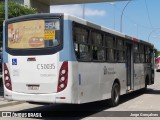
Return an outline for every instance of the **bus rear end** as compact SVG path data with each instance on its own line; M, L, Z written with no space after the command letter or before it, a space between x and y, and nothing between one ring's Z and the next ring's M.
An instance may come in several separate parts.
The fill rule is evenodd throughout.
M41 102L45 102L52 103L56 102L56 98L60 97L62 99L66 99L61 92L66 88L68 80L68 62L66 61L59 62L59 53L63 48L63 14L51 14L53 15L46 14L43 15L33 15L16 18L5 21L5 38L3 50L4 52L3 76L4 80L4 98L12 100L19 100Z
M156 71L159 72L160 72L160 55L156 60Z

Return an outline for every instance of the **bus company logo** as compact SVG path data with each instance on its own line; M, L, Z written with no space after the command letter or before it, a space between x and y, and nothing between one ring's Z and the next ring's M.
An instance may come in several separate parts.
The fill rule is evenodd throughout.
M2 112L2 117L12 117L12 112Z
M12 60L12 65L17 65L17 60L18 59L14 58Z
M104 75L112 75L117 73L115 71L114 68L107 68L105 65L104 68Z

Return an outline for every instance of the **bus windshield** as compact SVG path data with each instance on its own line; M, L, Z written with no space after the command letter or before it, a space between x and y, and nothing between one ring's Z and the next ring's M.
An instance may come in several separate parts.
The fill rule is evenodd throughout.
M8 32L7 47L11 49L26 49L45 48L58 46L60 43L60 20L58 19L38 19L34 20L29 20L17 22L11 23L8 24Z

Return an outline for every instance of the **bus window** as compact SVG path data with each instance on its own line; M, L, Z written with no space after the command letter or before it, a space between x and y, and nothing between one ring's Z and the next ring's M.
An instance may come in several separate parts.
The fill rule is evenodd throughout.
M115 36L107 35L105 36L105 40L106 54L106 60L109 62L113 62L117 61L116 58L116 50L114 49L116 44L114 43L116 43L115 38Z
M99 47L97 47L93 46L92 49L93 56L93 60L104 61L105 59L105 53L103 48Z
M91 60L91 53L90 55L91 51L91 47L90 47L88 38L89 34L89 30L82 27L76 26L75 26L73 30L75 32L73 32L74 48L77 59L82 60L82 61L85 60Z
M125 62L125 51L117 51L117 62Z
M115 50L113 49L106 49L106 58L108 62L114 62L115 60Z
M139 50L139 47L137 43L134 43L134 61L135 63L139 63L140 62L140 58L138 50Z
M19 22L8 24L8 48L15 49L24 49L41 48L54 47L59 45L60 27L60 21L57 19L48 19L44 20L38 19L40 20L31 20Z
M145 62L147 63L151 63L151 51L149 47L145 47Z
M134 43L134 52L138 52L138 44L136 43Z
M125 54L124 45L124 41L122 39L118 39L117 42L117 48L116 46L117 50L117 57L116 55L117 59L117 62L125 62Z
M81 44L79 45L80 59L83 60L91 60L90 49L91 48L87 45Z
M105 55L103 45L103 38L102 40L103 36L102 38L103 35L100 33L96 32L92 32L92 44L93 44L92 48L93 60L102 61L106 60L105 59Z
M97 56L97 47L93 47L92 49L94 50L92 50L93 56L93 60L97 60L98 59Z
M115 38L112 36L106 36L106 41L105 39L106 42L105 43L106 47L114 48L115 46Z
M104 57L105 53L104 55L104 49L99 49L98 52L98 60L103 61L105 60L105 55Z
M74 42L75 53L77 58L80 59L79 46L79 44L75 43Z
M74 30L74 34L75 32L74 37L74 41L80 43L88 43L88 37L89 31L87 29L78 27L75 27Z
M120 39L118 39L117 44L117 48L121 50L123 50L124 44L124 42Z
M98 46L102 46L102 35L99 33L93 32L92 35L93 44Z
M140 62L143 63L145 62L144 51L144 45L140 45L139 49L140 57Z

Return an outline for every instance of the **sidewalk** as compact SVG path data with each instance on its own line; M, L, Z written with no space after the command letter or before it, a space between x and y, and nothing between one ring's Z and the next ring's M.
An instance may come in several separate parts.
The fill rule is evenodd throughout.
M16 105L24 103L25 102L15 101L10 101L6 100L2 97L0 97L0 108L10 106Z

